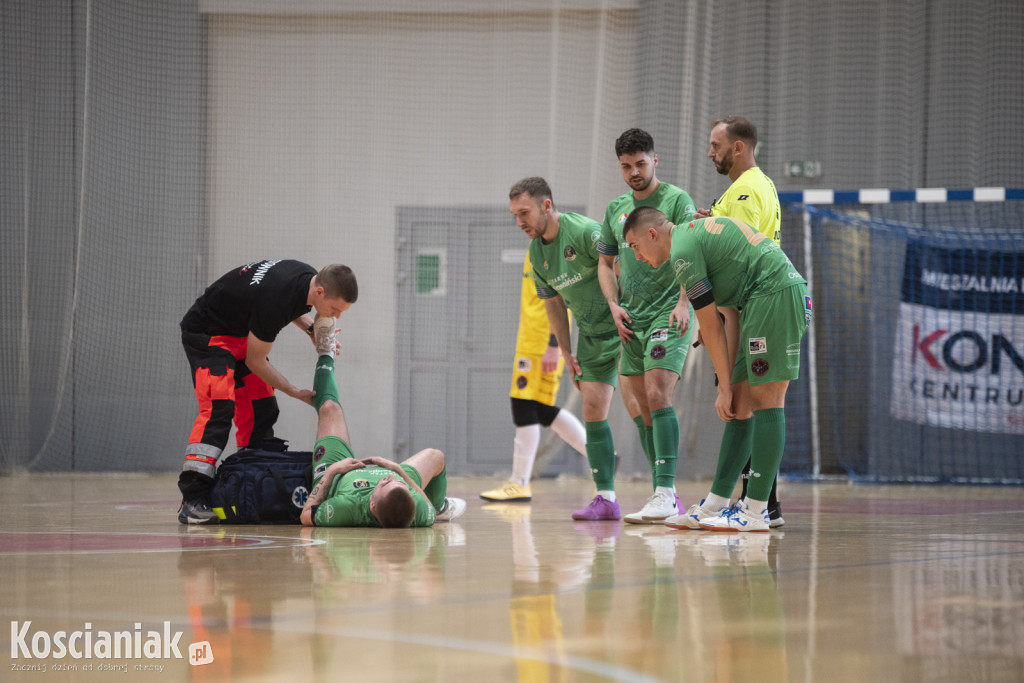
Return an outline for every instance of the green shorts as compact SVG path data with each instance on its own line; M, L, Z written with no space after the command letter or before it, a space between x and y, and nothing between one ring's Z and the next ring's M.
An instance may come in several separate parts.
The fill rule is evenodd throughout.
M349 444L339 437L335 436L327 436L318 440L315 445L312 458L313 474L312 486L316 485L329 466L346 458L354 458L353 452Z
M740 332L736 363L732 378L733 384L747 380L751 386L779 381L789 381L799 379L800 343L811 321L811 300L803 283L770 294L750 299L740 313L739 320Z
M619 369L620 375L641 375L651 369L668 369L680 375L692 340L694 324L694 313L690 309L690 325L683 337L678 335L678 330L669 327L670 310L657 317L645 330L636 330L630 342L623 344Z
M620 355L620 342L617 332L613 332L607 335L592 336L580 333L577 344L576 357L583 374L576 377L580 381L589 381L605 383L614 387L617 386L618 366Z

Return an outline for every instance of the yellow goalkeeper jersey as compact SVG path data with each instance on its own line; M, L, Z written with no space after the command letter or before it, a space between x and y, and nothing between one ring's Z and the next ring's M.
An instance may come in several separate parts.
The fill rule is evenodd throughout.
M759 167L753 166L738 177L720 198L711 206L711 215L729 217L742 221L768 237L781 246L781 214L779 198L773 182Z

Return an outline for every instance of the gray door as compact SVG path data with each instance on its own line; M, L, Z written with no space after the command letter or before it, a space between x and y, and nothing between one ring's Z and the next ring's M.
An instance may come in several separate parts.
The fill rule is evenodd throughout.
M518 321L522 265L528 241L504 206L492 207L401 207L396 212L396 327L395 456L400 460L425 447L438 447L446 453L448 466L453 473L490 475L511 469L513 431L508 398ZM580 458L558 456L545 469L547 474L580 469ZM567 376L559 396L566 396Z

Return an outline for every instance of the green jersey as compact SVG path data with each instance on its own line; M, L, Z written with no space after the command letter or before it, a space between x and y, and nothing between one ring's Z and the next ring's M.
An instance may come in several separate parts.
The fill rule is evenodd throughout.
M538 296L544 300L560 294L575 318L581 333L592 336L599 336L615 332L616 328L607 303L601 291L597 273L598 254L597 248L601 227L596 221L575 213L561 213L559 219L559 231L552 243L546 244L540 238L532 240L529 247L529 255Z
M786 255L771 239L742 222L723 217L709 217L681 225L676 225L671 234L671 249L669 261L678 283L684 286L696 310L713 301L720 307L741 308L752 298L772 293L806 281L796 270Z
M391 470L376 465L351 471L341 476L336 476L331 483L331 488L324 502L317 508L314 520L316 526L379 527L380 525L370 511L369 504L370 495L379 481L392 474ZM415 512L411 527L424 527L433 525L436 513L433 506L417 492L410 490L415 504ZM413 467L403 465L405 471L419 486L420 482L419 474Z
M685 224L692 220L695 212L694 202L686 192L675 186L662 182L651 196L643 200L635 200L631 191L612 200L607 207L598 248L599 253L607 255L618 255L620 267L619 281L620 291L620 304L628 311L635 330L645 330L651 321L663 313L671 311L679 300L679 289L670 267L667 263L655 269L637 260L632 250L623 238L622 227L630 212L637 206L649 206L659 209L674 224Z

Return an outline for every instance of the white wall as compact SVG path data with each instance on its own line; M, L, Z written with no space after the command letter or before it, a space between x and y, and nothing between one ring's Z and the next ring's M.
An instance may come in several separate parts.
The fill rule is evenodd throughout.
M472 12L441 17L425 13L339 13L305 17L285 15L209 14L209 121L208 162L212 278L247 260L268 257L298 258L319 267L333 261L351 265L359 276L359 302L341 318L343 353L337 368L344 404L360 452L391 453L395 344L409 341L405 330L396 338L394 319L394 207L506 205L509 185L525 175L546 175L560 204L583 204L598 221L608 200L624 190L613 152L614 138L633 123L633 12L621 9L607 12ZM295 384L310 387L314 354L303 336L287 329L276 344L271 359ZM315 424L313 411L284 396L278 432L299 448L310 448Z

